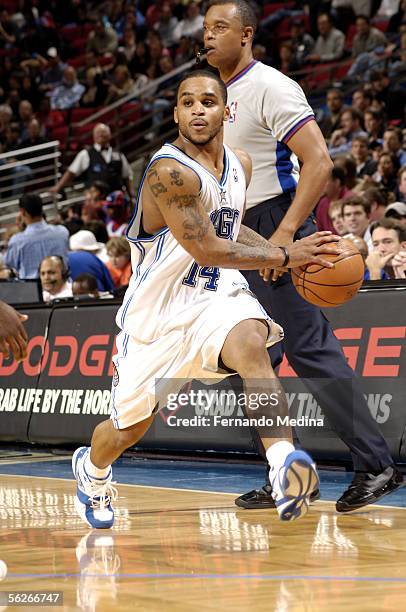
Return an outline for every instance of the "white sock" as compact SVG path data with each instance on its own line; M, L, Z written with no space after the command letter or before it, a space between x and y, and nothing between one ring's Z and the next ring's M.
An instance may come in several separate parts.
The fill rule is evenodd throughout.
M291 442L285 441L279 441L272 445L266 452L266 457L271 467L282 466L286 458L289 454L295 451L295 447Z
M99 479L107 478L110 471L111 466L107 466L106 468L99 468L94 465L91 461L90 456L90 449L87 454L84 462L84 466L87 473L91 477Z

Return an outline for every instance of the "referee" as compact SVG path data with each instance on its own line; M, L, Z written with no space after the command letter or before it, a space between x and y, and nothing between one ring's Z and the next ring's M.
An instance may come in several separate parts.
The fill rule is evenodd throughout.
M253 166L252 180L247 193L247 210L243 223L276 244L283 246L316 231L316 222L312 212L323 191L332 166L324 139L314 119L314 115L300 86L282 73L253 59L252 42L256 27L256 18L252 8L245 0L214 0L209 4L204 23L204 40L208 63L217 69L228 90L229 120L225 125L224 142L230 146L245 149L252 158ZM318 401L331 426L351 451L355 473L352 483L336 503L337 512L348 512L374 502L403 485L403 476L395 467L387 445L371 415L356 375L348 365L340 346L321 310L303 300L295 290L289 273L264 270L261 277L256 271L243 272L262 304L285 331L284 349L290 364ZM268 508L274 505L270 483L260 489L244 494L236 500L236 505L248 508ZM328 384L317 384L317 379L330 379ZM273 354L274 366L283 356ZM302 164L300 174L298 159Z

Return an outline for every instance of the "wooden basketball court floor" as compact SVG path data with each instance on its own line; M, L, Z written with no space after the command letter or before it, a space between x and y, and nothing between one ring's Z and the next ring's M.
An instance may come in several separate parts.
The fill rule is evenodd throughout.
M348 611L403 610L406 602L406 507L406 488L387 498L387 505L378 505L351 515L337 515L332 501L317 501L303 520L282 524L273 510L239 510L234 504L235 493L249 489L262 481L262 468L241 470L237 464L221 471L206 463L152 461L120 462L115 473L120 498L116 504L116 524L112 530L91 530L76 516L73 505L75 484L69 473L69 457L36 457L0 459L0 597L0 610L13 610L6 605L4 592L34 591L63 592L63 605L44 609L77 611L216 611ZM336 500L350 476L322 473L322 496ZM240 472L238 487L231 474ZM25 605L21 610L35 610L33 606Z

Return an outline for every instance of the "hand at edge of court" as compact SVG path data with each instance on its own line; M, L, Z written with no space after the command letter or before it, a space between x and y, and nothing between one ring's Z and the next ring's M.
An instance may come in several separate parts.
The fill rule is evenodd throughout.
M393 256L392 253L385 256L381 256L378 251L373 251L366 257L365 263L369 271L370 280L380 280L381 276L382 270L389 261Z
M394 273L394 277L397 279L406 279L406 251L399 251L393 258L391 263Z
M0 351L7 359L12 352L16 361L21 361L26 357L27 353L28 336L23 324L28 318L28 316L20 313L4 302L0 301Z

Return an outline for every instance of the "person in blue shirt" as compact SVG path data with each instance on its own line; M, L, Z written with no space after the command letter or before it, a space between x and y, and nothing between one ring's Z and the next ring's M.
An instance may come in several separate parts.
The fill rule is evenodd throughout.
M48 224L43 217L43 202L38 194L24 194L19 201L19 209L22 222L27 228L16 234L9 241L5 259L6 266L15 270L20 279L30 279L39 277L39 267L41 262L45 257L54 255L61 256L67 264L69 239L69 232L64 226Z
M70 275L73 282L80 275L85 273L90 274L96 278L99 291L106 291L113 292L114 288L114 284L109 271L103 262L97 255L106 245L97 241L93 233L87 230L81 230L70 237L70 251L68 257L69 261Z

